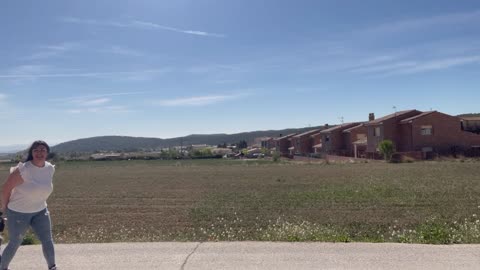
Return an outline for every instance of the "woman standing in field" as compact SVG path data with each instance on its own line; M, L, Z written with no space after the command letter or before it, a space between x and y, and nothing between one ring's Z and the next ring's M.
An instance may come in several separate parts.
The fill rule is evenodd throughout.
M48 210L46 201L53 189L52 180L55 169L53 165L46 161L48 155L50 151L48 144L43 141L35 141L28 150L28 157L24 163L20 163L17 167L11 168L11 172L7 180L3 186L2 194L2 212L6 213L9 241L1 257L0 270L7 269L22 241L28 228L31 227L41 242L44 255L50 270L56 270L54 246L52 235L50 214Z

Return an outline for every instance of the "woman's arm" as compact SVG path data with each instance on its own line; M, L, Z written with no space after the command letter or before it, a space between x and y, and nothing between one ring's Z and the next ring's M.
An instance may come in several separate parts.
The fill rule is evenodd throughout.
M16 170L11 173L7 179L7 180L3 185L2 189L1 200L2 211L4 214L6 210L9 202L12 190L17 186L23 183L23 179L21 176L19 169L17 168Z

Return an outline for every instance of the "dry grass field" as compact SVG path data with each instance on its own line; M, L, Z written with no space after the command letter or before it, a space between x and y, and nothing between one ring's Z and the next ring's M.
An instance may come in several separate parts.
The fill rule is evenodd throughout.
M57 242L168 241L266 240L273 241L350 241L440 243L480 243L480 222L476 215L480 213L480 161L463 161L420 162L404 164L387 164L379 162L347 164L292 163L286 162L222 160L197 160L192 161L131 161L69 162L57 164L53 194L49 200L49 206L54 224L54 234ZM10 164L0 164L0 179L6 179Z

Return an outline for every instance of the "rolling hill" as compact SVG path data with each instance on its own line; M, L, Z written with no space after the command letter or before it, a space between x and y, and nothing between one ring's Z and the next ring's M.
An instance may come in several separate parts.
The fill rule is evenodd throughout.
M480 113L469 113L465 114L461 114L457 116L459 117L480 117Z
M308 130L317 129L323 129L324 127L318 127L294 128L279 130L256 131L231 134L193 134L189 136L165 139L157 138L134 137L122 136L103 136L79 139L58 144L52 147L52 151L61 154L74 152L83 153L91 153L97 151L123 151L127 152L136 151L158 149L174 146L184 145L201 144L216 145L225 143L230 144L236 143L242 140L248 141L246 143L252 144L255 138L262 137L277 137L281 135L286 135L292 133L300 133Z

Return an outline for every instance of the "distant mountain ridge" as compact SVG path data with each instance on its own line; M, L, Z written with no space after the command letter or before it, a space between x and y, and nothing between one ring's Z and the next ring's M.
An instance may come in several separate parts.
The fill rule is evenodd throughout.
M24 145L16 144L17 145L0 146L0 153L4 154L8 154L15 153L24 149L28 147L28 145Z
M52 151L61 154L74 152L83 153L91 153L97 151L123 151L127 152L157 149L181 145L186 146L194 144L199 144L216 145L225 143L228 144L233 144L245 139L248 144L252 144L257 137L278 137L281 135L286 135L292 133L299 133L315 129L324 129L324 126L318 126L316 127L294 128L279 130L256 131L231 134L194 134L182 137L172 138L167 139L138 137L120 136L102 136L80 139L61 143L52 147Z

